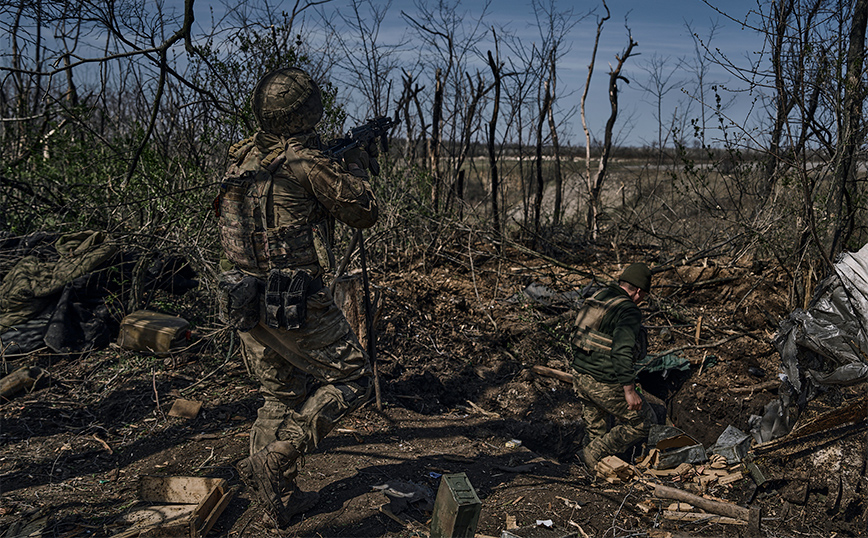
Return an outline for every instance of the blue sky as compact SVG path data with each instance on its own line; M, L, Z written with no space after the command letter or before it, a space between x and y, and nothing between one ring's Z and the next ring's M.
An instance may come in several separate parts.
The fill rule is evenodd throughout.
M648 66L655 60L661 61L671 87L663 100L662 116L668 121L675 113L699 119L701 106L697 99L696 76L689 68L677 68L680 61L690 61L696 56L695 45L687 24L704 40L708 39L711 28L716 26L711 46L743 64L762 47L761 38L755 31L743 28L738 22L757 9L757 2L749 0L730 0L719 7L722 14L701 0L678 0L663 2L632 0L609 0L610 18L604 26L587 107L588 124L596 138L602 138L604 125L609 115L607 89L609 65L616 62L615 55L623 51L627 44L627 25L638 45L622 71L631 84L621 84L619 121L616 127L619 143L641 145L657 142L656 100L640 88L648 82ZM577 15L594 12L576 24L566 36L565 43L571 51L558 63L560 110L577 109L587 74L598 15L604 12L600 1L558 1L554 2L556 12L572 8ZM528 43L539 41L539 29L529 0L491 2L484 20L487 26L507 27ZM400 12L415 16L418 12L415 0L393 0L381 30L380 40L397 42L414 31ZM728 104L727 115L736 123L747 126L744 119L756 95L739 94L736 98L724 93L724 101ZM719 66L709 65L705 79L707 88L714 84L735 88L736 80ZM486 2L482 0L459 0L457 10L467 22L478 19ZM564 130L562 141L584 146L584 136L577 112ZM219 11L216 5L197 0L197 24L208 25L210 17L206 14L209 6ZM334 0L320 7L348 11L347 0ZM295 1L283 0L282 9L290 11ZM539 0L539 4L551 6L553 0ZM421 0L429 6L437 5L436 0ZM487 67L481 62L478 67L487 75ZM449 5L455 4L457 0L440 0ZM280 0L269 0L272 5L280 5ZM249 5L256 5L257 0L250 0ZM713 105L713 98L706 97Z
M687 24L706 42L713 27L715 33L710 45L719 49L733 60L744 63L762 47L762 40L755 31L743 28L738 22L757 9L756 1L731 0L718 8L723 14L701 0L679 0L663 2L635 0L611 0L607 3L612 17L605 23L586 109L590 128L596 137L602 138L604 124L610 113L607 90L609 66L628 44L627 26L638 45L633 51L639 54L627 60L623 72L631 84L621 84L619 122L616 126L622 142L633 145L642 145L657 140L656 100L639 88L647 82L649 63L654 59L663 60L663 73L673 72L669 81L672 88L665 96L662 116L666 118L679 109L700 118L700 104L696 99L696 76L687 69L675 69L680 59L691 61L697 52ZM564 109L578 105L587 75L598 16L603 13L602 1L557 2L556 10L561 11L572 6L576 14L595 12L577 24L568 34L566 41L571 51L559 64L559 92L563 96L560 105ZM514 2L493 2L485 21L510 27L530 41L539 40L539 31L529 0L521 0ZM737 98L724 93L724 101L728 103L727 116L742 126L754 96L739 94ZM709 65L705 77L706 85L736 86L736 81L719 66ZM393 0L389 21L398 26L407 26L399 14L403 11L413 13L415 9L413 0ZM459 8L472 18L479 15L485 2L481 0L462 0ZM583 145L585 140L577 114L568 127L572 143Z

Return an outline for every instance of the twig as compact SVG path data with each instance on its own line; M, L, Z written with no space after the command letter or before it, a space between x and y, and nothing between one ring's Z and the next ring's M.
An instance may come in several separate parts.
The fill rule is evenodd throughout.
M652 360L670 354L689 349L702 349L716 347L736 339L744 337L750 337L751 335L747 333L738 333L718 341L712 343L699 345L687 345L668 349L653 356Z
M204 468L206 464L214 458L214 448L211 448L211 452L209 456L197 467L192 471L197 472Z
M220 370L231 360L231 356L229 356L224 363L210 372L194 383L186 387L183 388L178 392L183 393L195 387L203 382Z
M113 451L109 444L105 441L100 438L95 434L94 435L93 433L92 438L102 444L105 449L107 450L110 455L113 454Z
M164 413L161 408L158 391L156 384L156 374L155 369L152 369L152 385L154 393L154 397L157 409L165 421L166 417Z
M476 411L481 414L488 417L495 418L500 418L499 414L494 412L490 412L483 409L473 402L469 400L467 400L468 405Z
M772 380L753 385L744 387L738 387L727 389L733 393L752 393L776 388L780 386L780 381L776 380Z

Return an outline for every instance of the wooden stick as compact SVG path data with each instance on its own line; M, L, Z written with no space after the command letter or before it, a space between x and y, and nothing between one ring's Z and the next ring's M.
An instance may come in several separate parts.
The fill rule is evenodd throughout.
M573 380L572 375L566 372L538 365L534 365L531 369L536 374L557 379L566 383L572 384Z
M744 387L738 387L726 389L730 392L735 393L748 393L759 392L776 388L780 386L780 380L772 380L753 385Z
M703 497L675 488L659 485L655 485L654 496L658 498L670 499L685 502L708 512L747 521L750 519L750 510L746 508L730 503L709 500Z
M741 525L748 525L748 522L740 519L712 514L706 513L667 510L663 512L663 517L670 520L688 522L692 522L701 521L709 523Z

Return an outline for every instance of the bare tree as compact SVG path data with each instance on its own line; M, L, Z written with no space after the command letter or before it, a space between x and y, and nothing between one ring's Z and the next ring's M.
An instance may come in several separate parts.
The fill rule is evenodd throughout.
M601 213L601 194L608 170L608 161L611 154L614 125L618 115L618 82L622 80L629 83L627 79L620 74L625 62L633 53L633 48L639 44L633 40L628 28L628 45L622 53L616 56L617 63L615 67L609 74L609 91L610 115L605 126L604 139L597 171L593 179L589 177L588 186L588 202L587 225L593 240L597 239L599 231L599 217Z
M497 126L501 97L503 63L500 57L496 31L492 30L495 43L495 57L490 50L486 53L494 81L493 83L494 95L492 104L491 117L488 124L488 137L487 144L490 172L490 186L489 193L491 200L493 227L496 233L500 234L502 231L501 226L499 196L500 182L496 150Z
M586 104L595 67L596 58L603 27L606 21L610 18L611 14L605 0L602 3L606 12L605 16L598 17L597 21L596 30L588 71L580 103L580 111L583 130L585 137L585 156L587 191L590 192L591 188L591 137L590 130L587 123L586 108ZM577 212L581 206L577 204ZM589 198L589 207L591 202Z
M664 101L667 95L682 84L683 80L673 78L679 69L681 62L677 61L670 67L670 58L660 56L655 53L639 67L648 75L644 84L641 80L638 84L650 97L651 103L654 107L654 118L657 124L657 133L656 146L659 156L662 157L667 140L672 130L671 126L667 126L664 117ZM681 115L687 114L687 110L682 110Z

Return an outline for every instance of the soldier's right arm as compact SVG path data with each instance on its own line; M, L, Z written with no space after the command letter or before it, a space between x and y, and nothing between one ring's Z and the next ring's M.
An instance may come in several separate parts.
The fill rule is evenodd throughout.
M323 206L338 220L350 226L358 228L369 228L376 223L378 216L378 204L369 181L367 171L359 168L349 171L345 170L341 164L333 161L317 151L301 148L294 148L298 156L303 160L312 193Z

